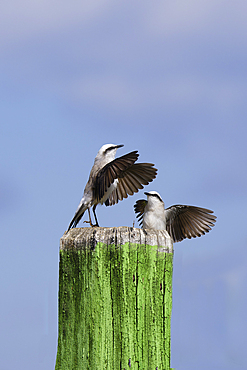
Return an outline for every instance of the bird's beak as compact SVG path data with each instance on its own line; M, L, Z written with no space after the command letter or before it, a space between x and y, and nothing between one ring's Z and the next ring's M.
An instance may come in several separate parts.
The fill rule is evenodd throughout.
M122 144L118 144L120 145L116 145L115 148L118 148L116 149L123 147L125 145Z
M144 193L147 197L149 194L148 192L144 192Z

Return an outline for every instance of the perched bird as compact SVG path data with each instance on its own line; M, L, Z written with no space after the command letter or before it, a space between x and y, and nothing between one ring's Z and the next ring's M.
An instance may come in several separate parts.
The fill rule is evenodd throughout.
M192 238L199 237L210 231L216 221L216 216L212 215L213 211L207 209L194 206L182 205L174 205L166 209L164 207L164 203L158 192L154 191L144 192L147 196L147 200L139 200L135 203L134 208L140 226L142 225L143 229L149 229L166 230L172 238L174 242L179 242L186 238L190 239Z
M76 226L87 209L89 214L89 221L87 221L91 226L99 226L95 211L97 205L105 203L106 206L113 205L124 198L137 192L154 179L157 173L157 169L153 167L155 164L147 163L135 163L139 156L138 152L134 151L115 159L116 152L118 148L123 147L123 145L105 144L100 149L95 159L94 164L91 170L88 181L85 187L83 196L67 231ZM93 225L91 221L90 210L92 206L96 224Z

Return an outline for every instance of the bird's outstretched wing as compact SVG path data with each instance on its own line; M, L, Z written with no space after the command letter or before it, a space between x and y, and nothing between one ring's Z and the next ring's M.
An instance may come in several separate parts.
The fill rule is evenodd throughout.
M114 181L116 179L127 169L134 164L137 159L138 159L139 155L137 151L133 151L114 160L107 164L100 170L96 176L94 184L93 193L94 198L99 202L107 191L108 189Z
M137 200L134 206L134 210L136 214L136 216L140 226L142 226L143 222L143 216L145 207L147 204L147 200L141 199L142 200Z
M190 239L192 238L199 237L210 231L216 221L216 216L211 214L214 212L208 209L193 206L183 205L175 205L170 207L165 210L166 218L166 229L169 234L173 239L174 242L179 242L186 238Z
M141 189L143 189L143 185L148 185L156 177L157 173L157 169L153 167L155 164L147 163L136 163L127 168L123 171L121 173L118 177L118 182L117 187L111 194L108 199L105 203L107 205L113 205L117 203L130 195L137 193Z

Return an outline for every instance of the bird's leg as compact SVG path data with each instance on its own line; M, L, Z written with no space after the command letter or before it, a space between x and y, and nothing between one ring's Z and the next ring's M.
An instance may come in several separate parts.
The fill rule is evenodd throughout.
M97 222L96 211L95 213L96 207L98 205L94 205L93 207L93 211L96 223L97 224L93 225L99 227L98 220Z
M84 221L84 223L89 223L91 227L95 227L99 226L98 223L95 211L96 205L94 205L93 208L94 215L96 223L97 224L92 224L90 212L90 210L88 207L89 221Z
M92 224L90 212L90 208L88 208L89 220L90 221L84 221L84 223L89 223L91 227L94 226L96 226Z

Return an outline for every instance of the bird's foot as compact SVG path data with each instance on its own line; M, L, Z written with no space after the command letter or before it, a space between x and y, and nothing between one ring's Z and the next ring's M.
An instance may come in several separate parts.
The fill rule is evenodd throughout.
M85 223L89 223L91 227L99 227L98 222L97 224L93 224L89 221L82 221Z

